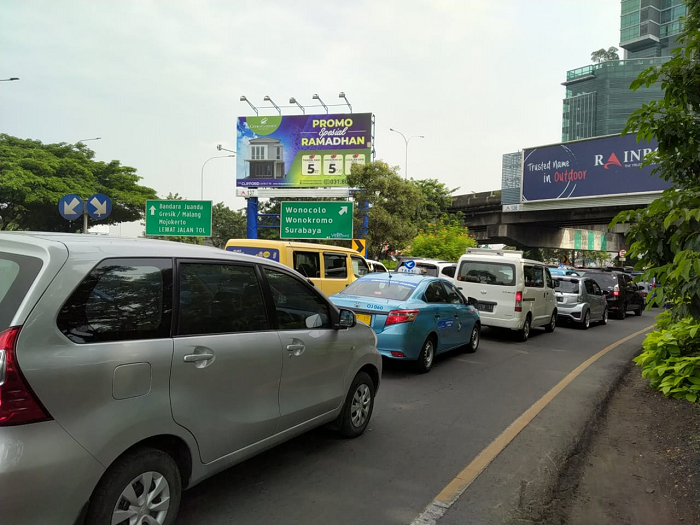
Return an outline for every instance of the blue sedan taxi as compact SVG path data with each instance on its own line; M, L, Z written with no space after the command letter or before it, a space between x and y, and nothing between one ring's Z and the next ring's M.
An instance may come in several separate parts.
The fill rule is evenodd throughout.
M475 352L479 346L481 324L478 312L450 282L444 279L408 273L371 273L355 281L341 292L329 297L336 306L353 310L359 320L369 325L377 335L377 347L382 355L389 358L415 361L418 372L427 373L432 367L435 355L460 347L470 353Z

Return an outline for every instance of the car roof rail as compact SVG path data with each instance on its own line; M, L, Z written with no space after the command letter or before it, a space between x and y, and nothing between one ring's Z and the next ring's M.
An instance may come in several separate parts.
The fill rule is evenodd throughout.
M499 250L487 248L465 248L465 254L495 255L502 256L519 257L523 257L524 253L523 251L515 250Z

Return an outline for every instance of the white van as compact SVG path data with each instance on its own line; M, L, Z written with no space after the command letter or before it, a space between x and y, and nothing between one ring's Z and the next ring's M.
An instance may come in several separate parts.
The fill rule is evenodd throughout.
M515 330L520 341L527 341L531 328L541 326L548 332L554 331L557 318L556 300L554 292L554 284L547 266L542 262L524 259L522 251L467 248L465 254L460 257L454 279L455 284L465 297L470 297L476 300L482 323L485 326Z

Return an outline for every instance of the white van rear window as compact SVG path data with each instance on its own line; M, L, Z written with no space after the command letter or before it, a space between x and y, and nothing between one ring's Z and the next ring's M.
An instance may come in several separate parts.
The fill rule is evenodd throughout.
M472 261L466 260L461 263L458 273L456 277L457 281L470 282L489 285L508 286L515 286L515 266L511 264L498 263L494 262Z

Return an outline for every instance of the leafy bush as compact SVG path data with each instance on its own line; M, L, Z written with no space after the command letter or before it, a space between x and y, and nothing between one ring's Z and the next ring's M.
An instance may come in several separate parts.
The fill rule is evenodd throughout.
M419 234L413 239L408 255L452 261L457 261L461 255L465 253L465 249L469 247L473 247L477 245L475 239L470 236L467 228L461 225L455 220L440 220L436 222L428 224L426 228L421 230Z
M689 316L673 323L670 312L663 312L657 319L657 326L655 331L647 335L643 344L643 352L634 359L635 363L643 368L642 376L649 379L651 386L660 391L666 396L696 402L700 400L700 333L700 323Z

